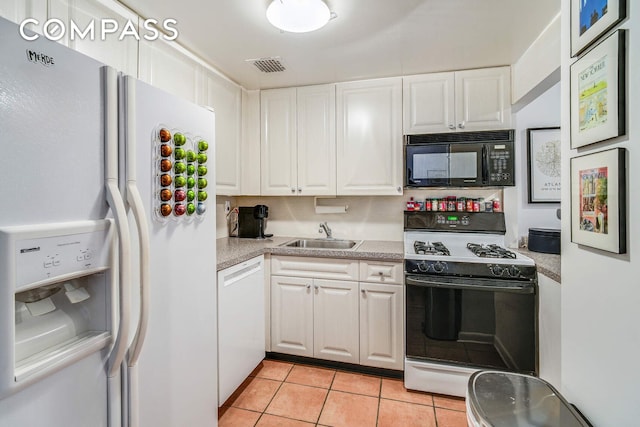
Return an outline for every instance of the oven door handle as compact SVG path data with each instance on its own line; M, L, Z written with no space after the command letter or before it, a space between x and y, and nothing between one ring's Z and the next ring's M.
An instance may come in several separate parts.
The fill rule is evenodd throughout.
M455 282L441 281L430 279L423 279L416 276L406 276L405 283L409 285L424 287L430 287L469 290L477 290L535 294L535 284L531 282L521 282L510 280L496 280L460 278L456 278ZM500 281L500 285L495 283Z

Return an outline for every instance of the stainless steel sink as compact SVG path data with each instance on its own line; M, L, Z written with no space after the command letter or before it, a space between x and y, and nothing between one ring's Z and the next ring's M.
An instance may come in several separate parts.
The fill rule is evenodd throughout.
M330 239L296 239L280 245L280 246L289 247L313 249L326 249L349 250L354 250L363 242L361 241Z

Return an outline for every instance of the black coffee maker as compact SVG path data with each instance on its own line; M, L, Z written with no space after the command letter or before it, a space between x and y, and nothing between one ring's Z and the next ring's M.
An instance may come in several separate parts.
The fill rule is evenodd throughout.
M272 237L272 234L265 234L266 220L268 217L268 206L264 205L257 205L253 207L239 207L238 216L238 237L243 238L255 238L262 239Z

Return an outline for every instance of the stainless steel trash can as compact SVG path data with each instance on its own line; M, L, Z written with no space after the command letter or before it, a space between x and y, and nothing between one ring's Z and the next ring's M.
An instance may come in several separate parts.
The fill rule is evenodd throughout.
M469 380L466 395L467 415L469 427L541 427L587 427L591 425L572 405L568 403L558 391L547 382L537 377L517 373L496 371L478 371L471 376Z

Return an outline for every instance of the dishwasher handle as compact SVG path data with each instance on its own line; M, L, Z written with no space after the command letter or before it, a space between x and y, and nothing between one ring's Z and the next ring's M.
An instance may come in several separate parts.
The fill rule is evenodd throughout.
M229 274L224 276L222 283L224 287L228 287L245 278L263 269L263 263L262 259L255 262L251 262L243 263L241 268L237 270L229 272Z

